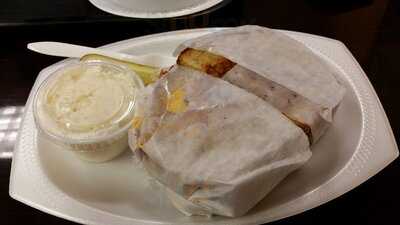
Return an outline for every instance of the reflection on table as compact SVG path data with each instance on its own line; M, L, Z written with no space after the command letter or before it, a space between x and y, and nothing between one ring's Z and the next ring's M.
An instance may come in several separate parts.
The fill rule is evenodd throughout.
M13 154L13 150L16 140L19 128L22 120L22 116L24 111L24 106L6 106L4 107L0 107L0 159L7 158L11 158Z

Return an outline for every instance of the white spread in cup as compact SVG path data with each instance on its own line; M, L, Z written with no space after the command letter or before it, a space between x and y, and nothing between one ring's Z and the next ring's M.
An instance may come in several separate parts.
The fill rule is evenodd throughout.
M35 120L41 134L53 141L75 151L81 158L91 161L105 161L115 157L127 148L127 131L134 114L134 104L137 91L144 86L141 81L132 71L112 64L97 62L69 64L58 70L47 78L39 88L34 103Z

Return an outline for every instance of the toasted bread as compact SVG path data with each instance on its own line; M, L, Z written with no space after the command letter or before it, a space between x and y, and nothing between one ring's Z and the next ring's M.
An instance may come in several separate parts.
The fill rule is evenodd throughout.
M220 78L237 64L229 60L224 57L204 51L190 48L186 48L179 56L177 62L178 65L186 66L196 70L198 70L213 76Z
M201 71L209 75L220 78L223 78L225 74L233 68L237 64L222 56L217 55L206 51L193 49L191 48L187 48L181 52L178 58L177 63L179 65L191 68L197 70ZM307 136L311 145L313 138L311 126L300 120L289 110L284 109L280 108L281 112L297 126L302 129ZM241 84L238 86L251 92L256 95L262 93L256 91L249 87L255 84ZM263 96L258 96L265 100L268 102L270 101ZM274 102L270 102L270 103L274 104ZM244 87L247 85L248 88Z

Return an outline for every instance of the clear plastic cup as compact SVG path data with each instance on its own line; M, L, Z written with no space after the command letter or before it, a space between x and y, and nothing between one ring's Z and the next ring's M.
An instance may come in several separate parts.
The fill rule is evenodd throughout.
M143 86L141 79L132 71L124 67L103 62L81 62L67 64L50 75L40 86L35 96L33 109L35 121L40 136L75 153L81 159L92 162L103 162L113 159L128 148L128 130L134 116L134 106L137 93Z

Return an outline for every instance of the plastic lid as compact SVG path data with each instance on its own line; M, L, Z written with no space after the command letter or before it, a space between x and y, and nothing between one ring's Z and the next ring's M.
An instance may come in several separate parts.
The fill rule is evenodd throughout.
M134 115L134 107L136 95L138 90L143 87L143 83L135 73L127 68L109 63L99 62L80 62L67 64L50 75L40 86L36 94L34 102L34 113L36 124L43 133L52 138L65 143L97 142L105 140L127 130Z

